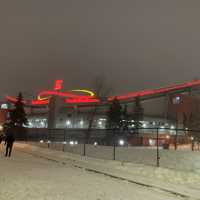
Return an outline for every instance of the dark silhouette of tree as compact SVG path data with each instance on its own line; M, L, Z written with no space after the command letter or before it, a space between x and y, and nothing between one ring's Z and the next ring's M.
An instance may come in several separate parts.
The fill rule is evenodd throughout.
M128 113L127 106L126 104L123 109L122 116L122 123L121 121L123 130L128 130L130 125L131 125L130 121L130 117Z
M120 103L117 98L114 98L110 105L109 109L107 113L107 128L115 129L119 129L121 127L122 123L121 124L122 120L122 108L120 104Z
M183 127L184 129L188 127L187 124L188 126L188 119L186 114L184 112L183 115Z
M9 115L8 119L6 123L6 126L12 128L13 132L15 132L17 138L23 139L21 138L25 139L25 130L24 126L27 125L28 122L24 108L23 98L22 93L19 93L16 103L14 104L14 108L9 111Z
M107 101L107 97L108 97L112 89L111 87L108 87L108 84L105 77L101 75L96 77L95 78L92 84L92 87L95 94L95 97L100 100L100 103L105 103L103 102ZM86 143L90 143L89 142L91 136L91 132L92 128L95 118L98 113L99 105L99 103L94 103L94 106L90 113L89 112L88 119L88 129L86 131Z
M10 113L9 121L8 123L12 126L16 127L21 128L25 125L27 125L27 121L28 122L26 114L24 108L23 98L22 93L19 93L18 98L17 96L17 100L14 106L14 109L10 110L10 111L9 115Z
M142 125L141 121L143 120L144 110L141 104L140 97L136 97L135 100L134 106L132 119L134 120L132 124L134 125L135 133L139 134L137 133L139 133L139 128L143 127L142 126Z

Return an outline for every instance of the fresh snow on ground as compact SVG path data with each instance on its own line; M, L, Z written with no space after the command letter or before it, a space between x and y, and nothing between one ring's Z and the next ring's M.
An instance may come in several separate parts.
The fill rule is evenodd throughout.
M33 147L29 145L16 144L16 147L11 158L5 158L2 154L0 158L0 200L75 200L160 200L183 199L199 199L200 195L199 191L200 187L200 178L199 174L181 171L179 172L168 169L151 167L143 165L136 165L129 163L96 159L65 153L37 147ZM147 187L126 181L126 179L135 181L135 182L147 184L154 187ZM177 192L186 196L188 195L190 198L178 196L170 192L170 188L172 192ZM103 173L112 175L116 177L125 178L123 180L112 178L103 174ZM85 169L92 169L97 172L103 172L98 174ZM162 190L163 189L169 190L169 192Z
M195 151L180 149L180 146L177 151L173 150L165 150L161 148L159 150L160 162L160 166L165 168L169 168L179 170L195 171L200 173L200 151ZM128 147L124 146L125 147L116 147L116 160L121 161L130 162L148 165L156 166L157 160L156 161L157 156L157 152L156 148L148 147L131 147L133 146ZM113 160L113 146L103 146L99 145L95 146L86 144L86 155L90 157L103 159L108 160ZM61 151L70 152L76 154L83 155L84 148L82 144L74 145L64 145L61 143L51 142L53 143L49 144L50 149L53 149ZM31 143L38 146L47 148L48 144L45 142L43 143L35 142Z

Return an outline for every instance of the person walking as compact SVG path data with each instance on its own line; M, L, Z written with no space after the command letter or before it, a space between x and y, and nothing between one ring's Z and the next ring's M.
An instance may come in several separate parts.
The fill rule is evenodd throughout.
M1 144L4 138L3 134L0 134L0 152L2 152L2 148L3 149Z
M3 139L3 134L0 134L0 145L2 143Z
M5 157L9 156L10 157L12 152L13 144L15 140L14 135L11 128L9 128L6 133L5 140L5 144L3 145L6 145L6 150Z

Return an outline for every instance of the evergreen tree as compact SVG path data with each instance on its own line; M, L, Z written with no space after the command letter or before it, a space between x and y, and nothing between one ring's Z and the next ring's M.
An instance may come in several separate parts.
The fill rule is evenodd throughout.
M118 99L115 98L111 103L110 107L107 114L107 128L109 128L116 129L121 127L122 115L122 108L118 100Z
M10 112L9 122L8 123L12 126L16 127L21 128L25 125L27 125L27 121L28 122L24 108L23 98L22 93L18 93L20 94L18 95L17 100L14 106L14 110L13 108Z

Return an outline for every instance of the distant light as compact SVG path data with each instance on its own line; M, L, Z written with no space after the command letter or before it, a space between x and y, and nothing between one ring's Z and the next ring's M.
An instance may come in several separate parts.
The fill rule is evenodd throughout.
M62 143L65 145L68 143L65 141Z
M101 118L98 120L102 121L106 121L108 119L104 118Z
M149 139L149 145L151 146L155 146L155 140L151 139Z
M119 139L119 144L120 146L124 146L125 142L125 141L121 139L120 141Z
M142 125L144 129L145 128L148 126L145 124Z
M45 124L42 120L40 123L43 128L45 125Z
M175 129L175 126L172 125L170 128L171 129Z
M69 143L72 147L74 145L74 141L70 141Z
M97 146L99 144L96 142L94 142L94 146Z
M40 143L44 143L44 140L40 140Z
M168 135L167 134L166 139L170 139L170 135Z
M165 129L165 126L161 126L160 129Z
M102 125L102 121L100 121L97 123L101 126Z
M193 135L190 139L193 141L194 139Z
M48 139L47 144L50 144L52 142L49 140Z
M78 141L74 141L74 144L77 145L78 145Z
M84 123L84 121L82 119L80 122L80 125L83 125Z
M188 130L188 128L185 128L185 130Z
M71 125L71 121L69 120L67 120L66 123L67 126L70 126Z
M0 131L3 131L3 127L4 126L0 125Z
M181 100L181 97L179 96L175 96L177 97L173 98L173 104L180 104Z
M1 109L8 109L8 104L2 104L1 107Z
M29 123L29 127L33 127L33 126L32 122L29 121L28 125Z
M154 122L153 120L153 126L157 125L156 124L155 120Z

